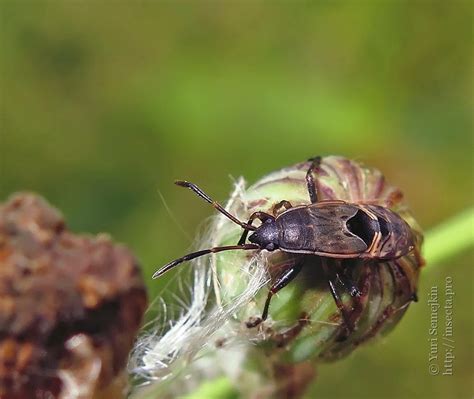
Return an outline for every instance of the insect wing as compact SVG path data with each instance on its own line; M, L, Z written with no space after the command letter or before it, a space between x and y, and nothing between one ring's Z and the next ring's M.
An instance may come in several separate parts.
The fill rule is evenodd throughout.
M341 254L361 253L367 250L367 244L361 238L350 231L347 227L347 222L356 215L358 211L358 207L348 204L336 204L326 206L312 207L308 210L312 216L312 220L320 238L318 245L320 252L336 253Z

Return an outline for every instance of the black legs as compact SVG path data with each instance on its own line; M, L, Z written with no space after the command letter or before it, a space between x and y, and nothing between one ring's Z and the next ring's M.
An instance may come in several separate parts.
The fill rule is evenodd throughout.
M278 275L270 288L264 307L263 312L261 317L257 317L250 320L246 323L247 327L251 328L256 326L267 319L271 299L273 295L283 288L288 284L298 275L301 270L303 262L300 261L296 264L284 269L282 273Z
M311 203L315 203L318 202L318 198L316 185L314 179L314 172L316 172L320 165L321 161L321 158L322 157L319 156L309 159L312 163L306 174L306 180L308 192L310 199Z

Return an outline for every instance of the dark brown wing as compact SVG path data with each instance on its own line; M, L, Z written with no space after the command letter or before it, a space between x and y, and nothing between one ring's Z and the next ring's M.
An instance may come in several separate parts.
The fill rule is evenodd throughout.
M328 204L325 206L309 207L310 220L318 234L315 244L315 249L319 252L324 252L338 254L358 254L367 250L368 246L361 238L350 231L347 226L347 221L354 217L360 209L356 206L345 203L341 204Z
M336 258L338 254L344 257L356 257L367 250L367 245L362 239L348 230L346 222L355 216L359 210L357 206L342 202L329 202L325 204L318 203L306 207L302 207L293 211L289 210L279 217L280 227L282 234L280 238L280 248L286 251L304 253L323 253Z

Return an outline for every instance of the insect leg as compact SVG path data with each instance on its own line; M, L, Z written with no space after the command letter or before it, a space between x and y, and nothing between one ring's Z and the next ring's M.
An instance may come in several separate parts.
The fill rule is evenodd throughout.
M281 208L285 208L285 210L292 208L292 204L288 201L287 200L283 200L273 206L272 211L273 215L275 215L276 216L279 212Z
M328 284L332 295L338 308L341 313L345 326L349 333L351 333L354 329L353 323L351 323L349 314L348 313L335 287L335 285L331 278L328 278Z
M336 278L346 290L350 293L351 297L360 297L362 294L360 290L357 287L351 278L342 273L336 272Z
M362 293L357 286L351 277L346 272L353 267L352 262L353 260L349 259L344 261L346 266L344 270L342 267L342 261L338 262L339 263L339 267L335 274L336 278L346 291L350 293L351 297L358 297L362 296Z
M282 289L288 284L298 275L302 268L303 262L299 260L299 262L288 268L283 271L276 279L272 284L269 291L264 307L261 317L257 317L250 320L245 324L249 328L255 327L267 319L270 303L272 296Z
M253 220L257 219L261 220L262 223L269 219L274 219L274 217L273 216L266 213L265 212L257 211L252 214L249 219L247 223L247 225L252 226ZM249 231L249 229L245 229L242 234L238 242L238 246L244 244L247 238Z
M323 268L328 277L328 284L329 288L337 307L339 310L343 319L345 327L349 333L353 332L354 326L350 319L350 316L347 311L338 292L337 293L336 287L334 281L331 276L326 263L326 261L323 257L322 262Z
M311 203L315 203L318 202L317 188L316 187L314 179L313 173L316 172L319 167L321 163L321 156L317 156L308 160L312 162L312 163L306 174L306 177L307 187Z
M305 312L303 312L300 317L296 324L279 333L276 334L272 337L275 342L277 347L283 347L287 345L297 337L301 332L306 325L310 324L310 320L309 315Z

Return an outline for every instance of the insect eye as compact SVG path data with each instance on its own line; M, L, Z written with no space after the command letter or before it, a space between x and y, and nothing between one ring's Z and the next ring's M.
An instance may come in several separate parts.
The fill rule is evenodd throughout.
M369 246L373 239L375 232L371 224L371 219L366 213L361 210L359 210L355 215L346 222L347 229L353 234L357 236L362 239L367 246Z

